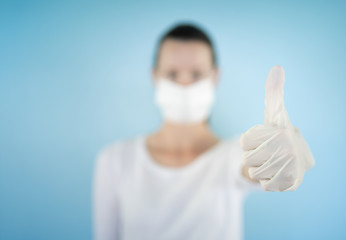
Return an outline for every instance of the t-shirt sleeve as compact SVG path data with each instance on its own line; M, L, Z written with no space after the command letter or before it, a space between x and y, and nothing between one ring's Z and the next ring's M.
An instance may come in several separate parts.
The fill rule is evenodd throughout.
M109 148L104 148L97 154L94 171L93 180L93 192L92 196L93 204L93 240L115 240L119 239L119 208L117 192L119 184L119 173L118 168L115 164L115 156L110 154Z
M240 135L238 134L236 135L230 139L230 146L231 144L230 153L230 158L232 159L231 170L232 178L236 187L237 187L246 192L257 191L264 191L264 190L259 182L254 182L245 177L242 173L242 166L243 168L241 156L242 156L242 150L240 144Z

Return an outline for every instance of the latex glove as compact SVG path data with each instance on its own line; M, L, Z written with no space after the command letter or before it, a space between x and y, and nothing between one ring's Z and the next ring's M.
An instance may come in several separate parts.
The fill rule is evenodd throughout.
M251 179L258 180L262 186L267 191L294 191L302 182L305 172L315 164L314 159L307 144L300 133L299 129L293 126L290 121L286 110L284 106L284 92L283 88L285 79L284 69L280 66L274 66L270 71L266 79L265 112L264 124L259 124L253 127L243 134L240 139L240 143L243 150L242 159L242 163L249 168L249 176Z

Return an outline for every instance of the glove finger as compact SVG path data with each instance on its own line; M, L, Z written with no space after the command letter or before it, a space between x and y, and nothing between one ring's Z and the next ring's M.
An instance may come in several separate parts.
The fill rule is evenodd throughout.
M295 184L297 180L292 173L290 169L292 168L292 164L293 164L292 158L289 158L285 163L277 172L271 179L260 179L259 181L263 188L267 191L273 191L278 192L285 191L295 185Z
M303 179L303 177L299 178L297 178L294 184L288 188L283 191L293 191L297 190L298 186L302 183Z
M284 90L285 76L285 72L282 66L278 65L271 68L269 72L266 80L265 95L265 106L266 104L265 113L265 117L264 121L265 125L274 125L282 127L287 127L290 123L284 104Z
M280 154L280 148L278 148L270 157L268 160L264 162L261 166L257 167L250 167L249 170L249 177L255 180L266 179L271 179L278 171L282 166L282 163L287 161L287 155Z
M241 135L240 142L241 148L245 151L247 151L255 149L260 145L267 140L274 134L278 131L278 129L274 127L270 126L266 126L262 124L257 124Z
M281 131L277 131L275 134L271 135L271 137L258 146L256 149L245 151L242 154L242 160L244 165L250 167L258 167L260 166L271 157L272 154L279 150L280 147L276 146L278 144L275 144L275 139L279 136L280 132Z

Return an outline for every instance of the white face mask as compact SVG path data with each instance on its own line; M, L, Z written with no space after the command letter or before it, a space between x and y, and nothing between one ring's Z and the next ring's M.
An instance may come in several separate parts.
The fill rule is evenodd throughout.
M177 123L195 123L204 121L210 114L212 106L214 102L215 87L211 78L205 78L186 86L179 84L167 79L158 79L158 82L156 83L155 102L160 108L162 112L163 118L169 121Z

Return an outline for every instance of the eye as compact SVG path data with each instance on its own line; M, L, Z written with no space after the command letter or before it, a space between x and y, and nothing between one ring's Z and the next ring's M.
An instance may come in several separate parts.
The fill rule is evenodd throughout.
M175 80L177 76L177 72L174 70L172 70L167 73L167 77L172 80Z
M194 80L194 81L198 80L202 77L202 73L199 71L194 71L192 75L192 76Z

